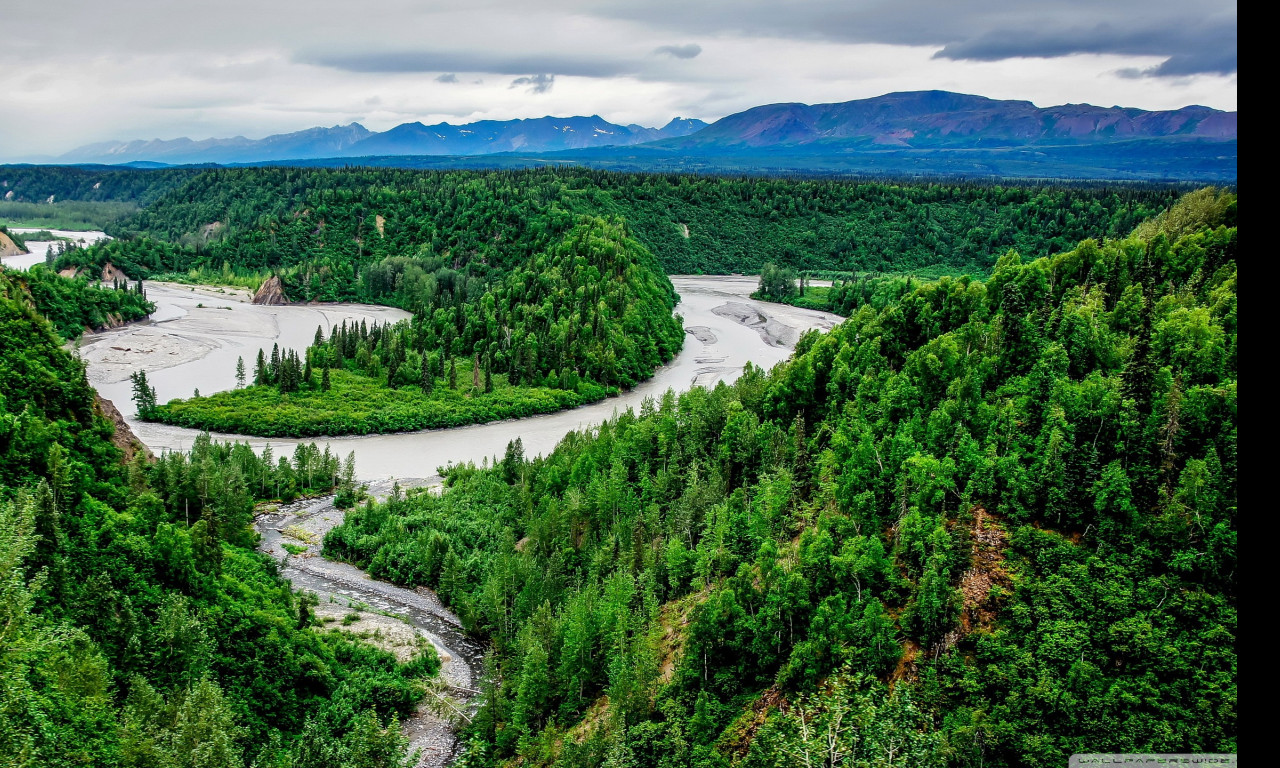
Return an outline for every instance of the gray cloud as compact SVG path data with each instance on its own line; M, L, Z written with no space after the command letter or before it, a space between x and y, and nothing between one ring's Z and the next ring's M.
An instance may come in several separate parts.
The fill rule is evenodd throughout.
M1011 3L1006 0L956 0L942 4L933 0L898 0L888 4L875 0L814 0L800 4L761 0L654 0L643 4L603 1L596 12L689 33L758 35L764 37L942 47L941 59L993 61L1019 57L1052 58L1082 53L1160 56L1168 61L1152 70L1155 75L1228 74L1236 71L1236 4L1235 0L1038 0L1033 3Z
M959 60L997 61L1017 57L1053 58L1080 53L1167 56L1163 63L1142 72L1146 76L1184 76L1202 73L1229 74L1237 71L1236 23L1234 19L1195 24L1189 20L1141 30L1121 29L1109 24L1083 27L1036 30L996 30L960 42L950 43L935 54L935 58Z
M566 76L605 77L633 74L638 68L637 63L626 59L602 56L575 56L552 53L507 54L485 50L435 51L392 51L345 54L302 55L298 59L304 62L356 73L481 72L508 75L517 75L530 72L548 72Z
M549 92L554 84L556 75L552 74L535 74L537 75L526 76L514 79L508 88L515 88L523 86L529 86L528 92L534 94L539 94Z
M668 55L680 59L691 59L697 57L702 51L702 47L695 43L690 44L670 45L660 46L653 50L655 54L659 54Z
M448 84L457 84L459 81L455 73L443 73L435 78L436 82Z

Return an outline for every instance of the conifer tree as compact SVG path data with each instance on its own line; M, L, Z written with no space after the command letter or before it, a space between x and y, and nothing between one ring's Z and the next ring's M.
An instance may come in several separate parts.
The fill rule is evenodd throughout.
M273 344L273 349L270 360L268 372L270 382L278 385L280 381L281 363L281 356L278 344Z
M140 370L130 375L133 388L133 399L137 408L138 416L144 420L153 417L157 404L156 390L149 384L145 370Z

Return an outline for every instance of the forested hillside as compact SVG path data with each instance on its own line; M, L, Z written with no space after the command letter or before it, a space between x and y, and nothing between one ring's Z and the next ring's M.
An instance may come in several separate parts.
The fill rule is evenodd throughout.
M126 202L141 206L147 205L188 178L201 172L201 169L137 169L102 166L58 166L0 165L0 198L12 203L56 203L60 201L95 202Z
M590 216L619 216L668 273L750 273L769 261L804 270L899 271L938 265L985 274L997 255L1011 248L1038 256L1066 250L1085 238L1119 237L1175 200L1179 191L1169 187L862 181L616 173L575 169L524 171L422 171L349 169L242 169L207 171L170 190L169 181L152 187L168 191L134 218L113 228L112 235L142 234L169 243L185 242L192 249L139 255L137 267L157 271L182 271L199 266L272 269L314 262L311 273L324 272L320 254L364 261L429 252L465 263L477 261L502 268L546 228L536 226L547 205ZM333 281L324 275L305 274L294 286L301 298L332 296L319 286Z
M292 456L255 455L246 445L217 445L198 439L190 454L172 453L151 464L140 450L127 464L110 422L101 415L80 361L70 353L32 303L39 284L0 269L0 703L0 766L104 766L214 768L240 766L401 767L405 748L394 719L409 713L420 694L413 681L435 673L440 661L428 650L409 663L316 624L307 602L298 601L267 558L253 550L255 535L249 526L255 500L331 490L341 479L337 457L314 446L299 446ZM92 310L68 309L68 317Z
M63 277L42 265L35 265L23 274L12 276L13 280L25 289L37 311L52 324L55 329L64 339L75 340L83 331L110 327L142 319L154 311L154 307L147 299L140 285L121 283L109 288L102 285L86 276Z
M372 576L436 589L474 632L491 637L495 647L485 705L470 727L466 765L751 766L839 765L984 766L1063 765L1074 751L1236 751L1237 660L1236 207L1234 197L1213 195L1214 205L1168 213L1123 239L1081 242L1071 250L1034 260L1007 252L986 281L945 278L863 306L828 335L806 334L791 361L768 373L751 369L734 385L667 396L583 434L570 435L549 457L528 460L516 441L495 468L455 468L442 495L422 493L355 510L325 538L325 553L366 566Z
M985 275L993 266L995 257L1011 248L1035 257L1068 250L1085 238L1123 237L1139 222L1167 207L1178 194L1168 187L1118 187L1007 185L955 182L909 182L627 174L582 171L567 174L568 182L585 205L619 211L640 240L657 255L668 273L756 273L766 261L805 270L873 271L903 272L928 267Z
M617 223L592 218L573 228L557 246L501 277L475 302L418 314L416 320L381 326L338 327L326 338L318 327L313 345L302 353L274 350L255 362L253 387L159 406L148 418L188 427L272 436L301 436L402 431L445 427L546 413L595 401L646 378L681 347L683 331L670 312L673 293L669 281L648 267L648 258Z
M0 167L0 224L80 230L101 229L131 215L199 171L195 169L172 169L138 170L126 168L10 165Z
M662 272L752 272L768 261L808 269L988 272L992 255L1013 248L1037 256L1065 250L1083 238L1117 236L1168 205L1178 193L1171 189L906 184L614 174L588 171L424 172L361 168L330 170L271 168L214 170L189 176L113 231L117 239L62 254L56 266L98 269L109 263L132 276L256 284L274 273L292 300L354 300L394 305L415 312L415 322L370 346L368 359L336 358L319 337L313 351L293 350L309 374L281 388L277 372L250 388L154 409L153 417L183 426L265 435L348 434L450 426L570 408L644 379L679 350L684 336L671 312L677 297ZM459 387L454 372L460 362L473 376ZM322 370L339 372L326 386Z

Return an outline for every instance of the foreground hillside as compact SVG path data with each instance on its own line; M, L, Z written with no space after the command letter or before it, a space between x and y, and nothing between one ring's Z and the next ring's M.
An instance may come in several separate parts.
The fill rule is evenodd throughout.
M430 649L403 665L390 654L318 625L308 604L296 598L268 559L254 551L251 521L255 499L329 490L339 481L338 459L326 450L303 446L290 457L257 456L245 446L214 445L199 439L190 454L173 453L152 464L129 436L116 433L84 376L83 368L35 308L39 282L0 269L0 766L128 766L132 768L220 768L247 765L314 768L403 766L405 747L395 721L410 712L421 693L416 681L434 674L440 663ZM59 295L63 303L93 297L83 290Z
M1236 203L1215 194L1210 205L1176 208L1123 239L1083 242L1068 252L1033 260L1007 253L986 281L947 279L914 287L881 306L866 305L830 334L805 336L793 360L770 372L750 371L734 385L670 396L563 442L549 457L527 460L516 441L497 467L454 469L444 495L420 494L353 511L325 540L325 550L399 583L430 586L497 649L485 705L470 727L469 765L790 766L812 764L1001 766L1062 765L1074 751L1236 751L1237 660Z

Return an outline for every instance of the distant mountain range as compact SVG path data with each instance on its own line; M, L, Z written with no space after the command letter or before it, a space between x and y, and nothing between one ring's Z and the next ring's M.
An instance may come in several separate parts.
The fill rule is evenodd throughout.
M943 91L917 91L831 104L774 104L752 108L710 123L679 117L660 129L611 123L598 116L476 122L464 125L407 123L377 134L356 123L250 140L246 138L99 143L79 148L56 159L61 163L151 164L278 164L290 161L311 165L339 164L359 158L361 163L418 167L516 167L557 162L630 170L792 171L1093 178L1236 180L1237 114L1195 105L1168 111L1072 104L1041 108L1027 101L1001 100Z
M777 104L753 108L724 118L689 136L663 143L674 148L792 147L820 143L899 147L978 147L1073 143L1144 139L1192 138L1222 141L1237 139L1237 114L1194 105L1170 112L1075 104L1040 108L1028 101L1005 101L942 91L892 93L875 98L828 104Z
M243 138L193 140L188 138L95 143L77 148L57 158L61 163L96 163L117 164L147 162L178 164L267 162L276 160L399 155L478 155L505 152L541 152L635 144L685 136L707 127L704 121L677 117L661 128L613 124L598 116L557 118L549 117L503 121L482 121L461 125L442 123L428 126L418 122L402 124L382 133L371 132L359 123L274 135L258 140Z

